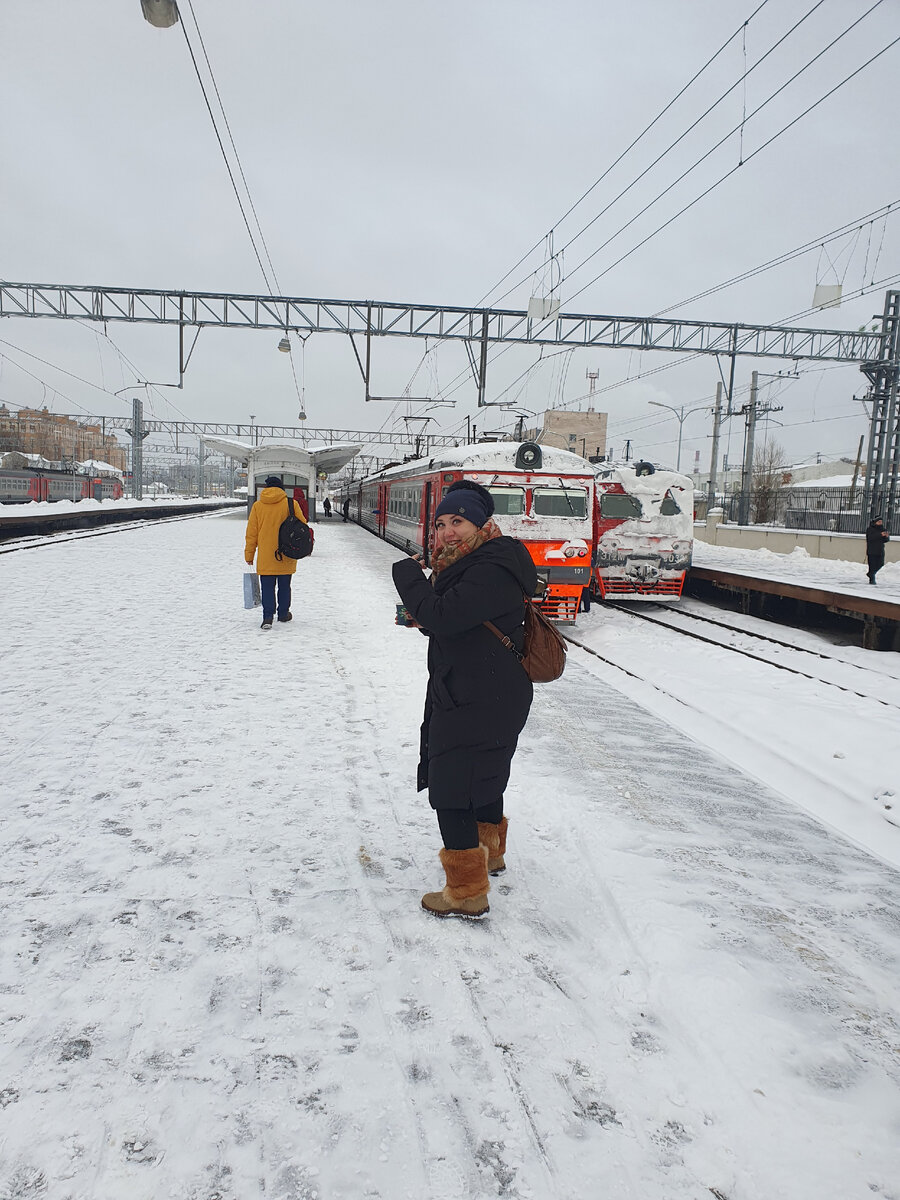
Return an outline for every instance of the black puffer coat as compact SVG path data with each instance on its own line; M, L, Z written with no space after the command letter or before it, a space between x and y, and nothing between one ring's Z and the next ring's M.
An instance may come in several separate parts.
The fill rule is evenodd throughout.
M866 530L867 556L868 560L884 560L885 554L885 543L888 539L886 530L872 520Z
M519 735L526 722L533 695L532 683L518 660L482 622L490 620L522 649L525 594L533 595L537 578L533 561L521 542L505 536L487 542L440 573L431 584L418 564L409 558L393 565L394 582L407 610L429 635L428 678L417 789L428 788L432 808L482 808L503 797Z

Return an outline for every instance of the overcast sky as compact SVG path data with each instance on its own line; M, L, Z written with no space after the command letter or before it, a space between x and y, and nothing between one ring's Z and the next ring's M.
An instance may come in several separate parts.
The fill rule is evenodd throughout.
M900 275L900 217L889 216L778 268L692 303L678 303L900 198L895 92L900 48L895 46L758 154L754 151L900 34L900 2L885 0L755 117L753 111L875 3L867 0L769 0L699 79L569 217L563 215L759 6L759 0L479 1L365 0L192 0L280 285L287 295L454 304L497 303L520 308L550 285L543 246L498 289L495 284L552 229L563 311L645 315L677 305L671 315L774 325L810 308L815 284L842 282L846 293ZM140 0L6 0L0 8L0 277L9 281L249 292L267 290L231 188L182 29L155 30L142 18ZM597 407L610 412L610 445L674 465L677 421L648 401L693 407L713 396L718 375L714 359L674 365L671 355L589 350L553 355L517 381L539 352L516 347L490 364L487 395L538 413L552 405L578 406L589 370L599 371ZM0 400L71 412L120 413L131 401L111 394L136 380L101 329L69 321L0 321ZM151 392L152 411L162 417L294 424L298 405L289 363L271 332L203 331L181 391ZM763 380L766 396L783 407L769 426L794 462L810 454L851 455L867 425L861 403L865 382L856 367L807 369L795 380ZM467 414L485 431L512 427L515 415L499 410L477 412L462 347L387 340L375 343L373 392L450 399L456 406L432 409L436 429L464 429ZM365 402L362 381L347 338L318 334L293 352L310 425L372 430L396 422L406 408ZM178 373L175 329L110 325L107 333L147 380L172 380ZM856 329L883 308L884 287L795 324ZM701 410L686 419L682 468L709 458L710 416ZM569 242L734 83L732 93L581 236ZM610 271L616 260L740 162L746 163L683 216ZM789 362L738 360L737 389L747 389L750 371L791 370ZM745 126L675 187L669 186L747 114ZM741 75L814 7L812 14L742 84ZM730 461L740 458L742 421L730 421ZM618 230L665 189L667 193L623 232ZM185 3L185 24L198 54L199 43Z

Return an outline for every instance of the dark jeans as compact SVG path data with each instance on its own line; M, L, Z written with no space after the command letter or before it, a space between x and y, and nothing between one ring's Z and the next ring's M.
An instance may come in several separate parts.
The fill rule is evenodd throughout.
M503 804L502 799L490 805L476 810L468 809L436 809L442 839L446 849L463 850L477 847L479 842L477 825L478 821L499 824L503 817Z
M277 609L279 617L285 617L290 610L291 602L291 574L284 575L260 575L260 582L263 616L263 621L272 621L276 611L276 583L278 598Z
M868 577L870 581L874 581L875 575L884 565L885 558L883 554L880 556L870 556L867 558L868 570Z

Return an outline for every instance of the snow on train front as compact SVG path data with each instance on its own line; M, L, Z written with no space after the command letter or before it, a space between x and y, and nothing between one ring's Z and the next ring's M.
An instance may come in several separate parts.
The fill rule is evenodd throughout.
M622 464L604 463L596 465L594 556L592 590L599 598L650 600L680 598L686 574L691 562L693 538L693 485L690 477L660 469L648 462Z

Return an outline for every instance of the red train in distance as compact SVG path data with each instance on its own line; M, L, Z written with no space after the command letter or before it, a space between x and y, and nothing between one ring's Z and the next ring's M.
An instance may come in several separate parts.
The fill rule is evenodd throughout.
M39 501L81 500L95 497L95 488L100 487L102 500L120 499L124 493L121 477L106 473L95 476L87 474L49 468L2 468L0 472L0 504L17 504Z
M594 467L583 458L567 451L531 443L482 443L438 451L431 457L393 466L364 479L342 485L339 501L350 498L350 514L359 524L402 549L423 554L427 566L434 547L433 513L452 482L469 478L488 488L495 501L495 518L503 533L517 538L525 544L546 587L539 603L548 618L574 623L581 601L589 598L594 530Z

